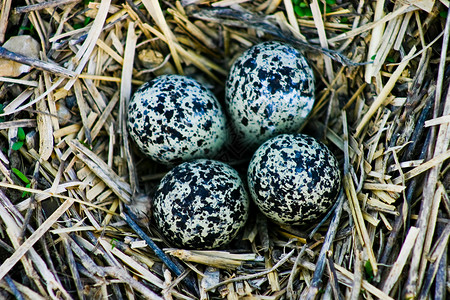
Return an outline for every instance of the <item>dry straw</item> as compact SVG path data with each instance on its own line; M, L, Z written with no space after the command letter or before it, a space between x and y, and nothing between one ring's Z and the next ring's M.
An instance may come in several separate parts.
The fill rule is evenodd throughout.
M0 76L0 128L2 149L0 156L0 297L23 299L125 298L172 299L444 299L450 290L448 271L450 159L450 110L448 52L450 25L447 1L349 1L233 0L213 1L99 0L3 1L0 10L0 45L13 35L31 35L39 44L39 57L35 59L0 46L0 59L28 64L33 70L18 77ZM260 215L253 215L235 241L228 246L211 251L175 249L164 240L154 228L149 209L152 192L167 169L143 157L129 140L125 125L127 104L134 90L141 84L161 74L175 73L193 76L206 84L222 98L225 79L232 61L252 44L271 39L284 40L293 44L305 54L316 75L316 105L306 125L298 129L322 139L341 161L343 176L342 191L327 219L307 227L273 225ZM235 158L234 165L244 171L246 162Z

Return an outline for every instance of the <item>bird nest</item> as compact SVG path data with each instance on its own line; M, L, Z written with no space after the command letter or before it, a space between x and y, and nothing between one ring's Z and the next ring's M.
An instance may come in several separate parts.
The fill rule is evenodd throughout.
M450 19L447 15L449 1L380 1L225 0L219 1L87 0L23 1L2 0L0 17L0 58L13 70L0 76L0 144L0 297L8 299L99 299L103 298L194 299L331 299L444 299L450 289L447 246L450 234L449 165L450 110L448 54ZM233 243L214 251L178 249L167 243L158 233L151 218L151 195L168 168L145 158L128 139L125 126L127 101L139 85L162 74L184 74L196 78L223 99L224 84L231 62L245 50L259 42L274 39L287 41L303 52L314 70L316 81L316 102L307 122L299 131L315 136L329 146L340 162L343 176L342 190L329 214L315 224L304 226L283 226L274 224L253 211L245 226ZM2 43L14 36L28 38L18 43L28 49L35 43L35 57ZM230 156L234 167L244 172L248 161Z

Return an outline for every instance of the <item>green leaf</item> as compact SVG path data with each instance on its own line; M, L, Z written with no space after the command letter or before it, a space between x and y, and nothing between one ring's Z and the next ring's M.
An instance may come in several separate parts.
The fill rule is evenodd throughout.
M294 6L294 11L298 16L302 17L304 16L303 13L302 8L298 6Z
M30 180L19 170L15 168L13 168L10 170L26 184L30 184Z
M116 246L116 242L117 244L118 240L114 238L110 241L111 249L114 249Z
M299 5L294 7L294 11L297 15L301 17L312 16L312 12L311 10L305 3L301 2Z
M312 15L312 10L309 8L304 8L303 11L305 16L307 16L311 17Z
M86 142L82 141L80 141L80 143L90 150L92 150L91 146Z
M13 143L13 144L11 148L11 149L16 151L20 149L23 145L24 143L21 141L20 141Z
M35 30L33 23L32 25L31 23L29 27L21 26L20 29L25 31L29 31L32 34L34 34Z
M369 282L370 282L374 279L374 275L372 266L369 260L367 261L366 261L365 265L365 269L366 277L368 281Z
M332 5L336 4L336 1L334 0L325 0L325 1L328 5Z
M392 57L387 57L386 60L390 63L395 63L395 59Z
M24 130L22 127L20 127L18 128L17 137L19 141L24 141L26 137Z
M29 196L32 194L29 192L25 191L23 192L21 197L24 198ZM26 188L30 188L31 187L31 183L27 183L29 184L26 184Z

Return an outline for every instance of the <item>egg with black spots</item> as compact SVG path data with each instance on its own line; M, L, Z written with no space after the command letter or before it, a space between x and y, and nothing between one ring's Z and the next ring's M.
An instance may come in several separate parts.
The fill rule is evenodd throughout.
M337 159L325 145L314 138L304 134L282 134L267 141L260 146L254 154L248 167L247 178L251 197L259 208L268 218L277 223L289 225L300 225L315 221L324 213L333 206L340 189L341 175Z
M197 158L213 158L221 149L227 139L226 117L220 104L212 92L195 80L189 77L178 75L162 75L142 85L134 94L129 103L127 125L130 135L142 152L154 160L158 162L170 165Z
M225 98L226 107L229 114L239 142L249 150L254 150L266 140L279 134L297 132L306 119L313 107L315 86L313 72L305 58L297 49L288 44L274 41L269 41L253 46L236 59L231 68L226 83Z
M249 198L243 183L237 171L225 163L208 159L200 159L180 164L167 173L161 181L155 193L153 203L153 215L157 227L166 239L176 246L184 248L197 249L210 249L219 247L230 242L244 225L248 217L249 205Z

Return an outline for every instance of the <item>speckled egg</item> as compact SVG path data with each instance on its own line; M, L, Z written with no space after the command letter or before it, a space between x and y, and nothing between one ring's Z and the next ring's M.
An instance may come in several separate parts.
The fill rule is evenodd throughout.
M254 149L268 139L282 133L295 133L303 123L313 107L314 101L314 75L305 58L299 51L288 44L273 41L269 41L254 46L246 51L235 61L230 70L226 85L226 106L239 140L250 149Z
M324 144L309 136L302 134L282 134L267 141L259 147L252 157L248 170L248 183L251 197L263 213L270 219L278 223L291 225L302 224L315 220L325 212L333 205L339 191L341 178L338 163L334 155Z
M164 237L178 247L200 249L209 249L219 247L231 241L245 223L248 215L249 205L249 199L239 174L232 168L226 164L218 161L206 159L200 159L189 162L182 163L166 174L159 185L155 194L153 205L153 214L157 226Z
M142 152L156 161L167 164L173 164L196 158L212 158L218 153L227 139L226 118L221 106L213 94L198 82L191 78L179 75L163 75L142 85L134 94L129 104L127 125L130 135Z

